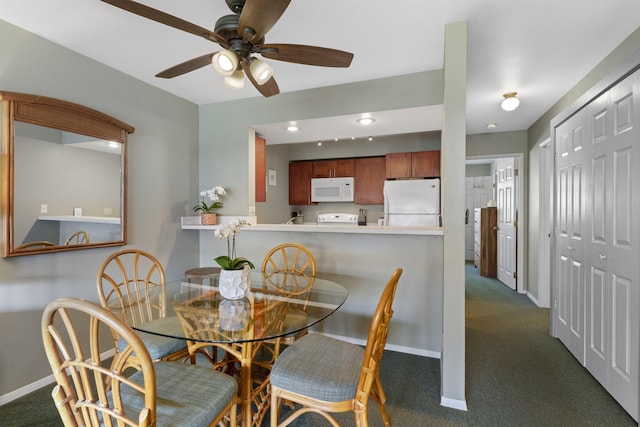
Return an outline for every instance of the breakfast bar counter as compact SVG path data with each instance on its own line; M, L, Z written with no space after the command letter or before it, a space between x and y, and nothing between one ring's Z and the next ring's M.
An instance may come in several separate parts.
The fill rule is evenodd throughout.
M267 252L276 245L288 242L298 243L308 248L316 260L318 278L339 282L348 289L349 297L340 311L312 329L360 344L365 343L372 314L385 284L393 271L400 266L404 271L399 283L394 304L394 316L391 322L387 346L391 350L438 358L441 352L442 332L443 267L443 230L436 227L393 227L370 224L363 226L353 225L308 223L298 224L258 224L249 217L239 217L248 220L252 225L242 228L236 242L238 256L248 258L259 270ZM201 267L215 266L214 258L227 252L226 242L216 238L214 232L219 226L201 226L197 217L184 217L194 220L195 224L182 223L183 232L198 232L200 241L199 262ZM237 218L233 216L218 216L219 222L224 224Z
M252 221L252 217L239 217L242 219L247 219L252 225L242 230L245 231L262 231L285 232L326 233L370 234L403 235L441 236L443 233L441 227L421 227L399 226L382 226L375 224L368 224L364 226L335 224L318 224L314 222L309 222L301 224L256 224ZM199 224L198 217L183 217L182 222L182 229L215 230L217 226L203 225ZM224 223L224 218L220 223ZM232 220L236 217L230 217Z

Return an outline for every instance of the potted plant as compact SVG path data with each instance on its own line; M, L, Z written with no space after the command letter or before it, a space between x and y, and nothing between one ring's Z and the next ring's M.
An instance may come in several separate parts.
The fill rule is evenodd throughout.
M222 296L227 299L236 299L243 298L248 292L250 288L250 269L254 268L254 264L245 257L238 257L236 254L236 238L242 227L250 225L247 220L236 219L230 223L219 227L215 232L215 236L220 240L227 239L227 255L222 255L215 258L215 262L222 268L219 279L219 290Z
M223 205L221 200L226 196L226 190L220 186L214 186L216 187L201 191L200 194L201 200L193 208L193 212L200 212L201 222L202 225L215 225L217 221L216 209L221 208ZM208 204L205 199L209 200Z

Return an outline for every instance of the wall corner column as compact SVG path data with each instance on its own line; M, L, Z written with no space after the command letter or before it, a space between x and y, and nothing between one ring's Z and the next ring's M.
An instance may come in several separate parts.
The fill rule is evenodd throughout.
M442 173L443 251L443 318L441 368L441 405L463 410L467 409L465 394L465 229L464 221L465 192L466 121L467 55L467 21L447 24L445 28L443 118L441 151Z

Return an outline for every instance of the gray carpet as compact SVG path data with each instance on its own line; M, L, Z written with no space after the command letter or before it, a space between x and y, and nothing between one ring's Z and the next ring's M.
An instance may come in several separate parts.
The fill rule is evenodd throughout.
M440 406L440 373L439 360L387 351L382 360L381 379L388 397L387 408L393 427L440 426L446 427L479 426L495 427L504 426L637 426L637 424L571 355L559 341L548 334L548 310L537 308L528 298L509 289L498 281L479 276L475 268L467 265L466 296L466 329L467 399L468 411L459 411ZM46 387L30 395L0 407L0 427L29 426L62 426ZM307 414L292 425L296 427L328 426L317 414ZM377 427L383 425L377 408L372 401L369 412L370 427ZM354 426L353 416L348 413L337 416L343 427Z

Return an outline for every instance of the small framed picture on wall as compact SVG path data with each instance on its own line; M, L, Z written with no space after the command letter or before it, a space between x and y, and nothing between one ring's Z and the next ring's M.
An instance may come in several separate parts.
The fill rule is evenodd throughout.
M276 170L272 169L268 169L268 185L271 186L276 186L277 184L277 174Z

